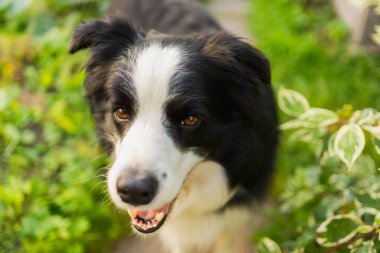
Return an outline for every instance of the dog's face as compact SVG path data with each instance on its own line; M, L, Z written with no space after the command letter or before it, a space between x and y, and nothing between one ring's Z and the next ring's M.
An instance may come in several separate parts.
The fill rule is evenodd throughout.
M81 24L75 31L70 49L71 54L83 48L90 48L92 55L87 65L86 89L96 121L98 134L104 146L113 150L114 161L108 175L108 187L111 198L118 207L128 211L135 229L143 233L152 233L162 226L169 214L178 205L177 201L189 176L195 168L210 164L222 169L213 175L220 179L220 187L224 189L238 187L241 176L253 176L261 174L254 172L242 175L238 164L249 162L251 158L247 152L257 152L259 156L266 138L265 134L275 131L272 100L266 103L266 99L271 99L269 69L268 63L262 55L248 45L225 33L210 36L174 37L159 34L147 35L138 32L123 19L114 19L105 21L98 20ZM229 200L227 191L216 206L220 208ZM263 127L257 128L255 123L260 123Z

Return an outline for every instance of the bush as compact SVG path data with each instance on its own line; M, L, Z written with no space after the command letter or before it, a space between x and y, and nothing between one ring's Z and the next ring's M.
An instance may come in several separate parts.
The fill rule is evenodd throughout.
M279 150L276 178L269 207L265 210L266 216L264 228L252 236L257 243L259 252L375 252L379 249L379 177L380 157L378 153L378 142L380 91L379 87L380 77L378 69L379 56L363 52L348 42L349 31L345 25L336 18L329 3L325 1L287 0L252 0L250 18L256 44L271 59L274 84L279 97L280 115L284 122L281 144ZM283 84L297 90L312 99L310 103L300 93L282 88ZM338 104L344 106L334 112L323 108L336 108ZM362 110L356 110L352 108L367 108ZM377 110L368 108L375 106Z
M273 206L268 212L267 224L261 232L254 235L255 240L260 242L257 248L260 252L315 252L326 251L349 252L372 252L380 247L377 237L379 233L379 177L378 132L379 113L373 109L354 111L353 106L358 108L380 103L378 57L361 53L345 44L348 33L346 27L334 19L331 11L320 1L254 0L252 8L255 12L253 22L258 45L271 59L275 83L289 83L313 99L310 103L299 93L285 89L279 89L279 103L284 112L295 119L283 124L284 129L295 129L284 133L280 149L276 183L273 192ZM79 71L88 56L83 52L70 57L67 53L67 46L72 29L83 19L99 16L106 8L106 0L18 1L6 0L0 2L0 87L0 252L109 252L115 242L127 234L127 221L108 206L103 190L105 169L96 170L109 164L98 147L87 103L83 98L83 72ZM323 109L310 108L310 105L332 108L347 101L353 101L336 112ZM306 2L315 2L315 9L304 8Z
M93 125L82 88L84 73L80 71L87 55L81 54L69 57L67 50L68 42L73 28L84 18L97 15L104 10L103 3L83 0L67 1L35 1L2 1L0 5L0 22L5 25L0 28L0 132L0 252L109 252L112 243L122 235L121 231L126 229L127 224L106 205L103 183L105 170L96 171L107 164L106 158L99 152L93 132ZM73 8L81 11L72 12Z
M288 181L283 192L280 196L281 202L279 212L271 215L277 216L276 221L269 230L267 236L271 235L279 241L285 252L322 252L321 246L331 250L327 252L375 252L380 249L380 173L372 157L378 157L380 153L380 113L370 107L363 110L353 111L351 105L347 105L335 112L326 109L310 107L309 102L298 92L281 88L278 94L278 102L282 111L295 118L281 125L282 130L294 130L288 141L301 141L307 143L314 152L315 159L311 160L308 165L296 168L294 173ZM281 230L282 234L277 234L280 223L287 226ZM259 246L260 247L270 239L266 238ZM279 218L283 220L278 224Z

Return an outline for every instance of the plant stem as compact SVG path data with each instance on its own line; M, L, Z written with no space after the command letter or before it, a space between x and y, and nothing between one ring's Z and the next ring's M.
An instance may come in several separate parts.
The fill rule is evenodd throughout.
M332 248L324 252L327 253L333 253L340 249L341 248L345 246L349 245L358 240L361 239L369 237L373 237L373 236L377 235L378 232L377 229L374 229L374 230L368 233L360 235L361 236L356 236L352 238L346 242L345 242L338 244Z

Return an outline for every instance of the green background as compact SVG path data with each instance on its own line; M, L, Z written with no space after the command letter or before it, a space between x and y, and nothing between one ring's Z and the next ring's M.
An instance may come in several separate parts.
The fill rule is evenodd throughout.
M82 68L88 56L85 51L71 56L67 54L68 43L73 29L81 21L88 18L102 17L107 9L107 1L71 0L21 1L1 0L0 5L0 191L0 252L108 252L121 240L129 236L129 222L127 216L118 212L110 202L106 192L105 176L109 162L98 146L87 102L84 98L83 80L84 76ZM251 28L256 46L266 54L271 61L275 91L281 85L300 91L308 98L311 105L333 109L349 104L358 109L368 107L380 108L380 59L378 55L368 53L349 43L349 29L334 15L331 5L323 1L311 1L270 0L252 0L249 11ZM276 221L283 226L272 227L252 237L257 238L263 235L272 236L284 244L299 235L295 228L285 226L288 217L275 211L280 201L279 194L284 191L285 185L294 178L295 168L309 164L314 158L313 148L307 145L290 143L284 133L277 164L277 175L270 198ZM309 213L306 211L292 221L302 223ZM310 177L299 178L308 186Z

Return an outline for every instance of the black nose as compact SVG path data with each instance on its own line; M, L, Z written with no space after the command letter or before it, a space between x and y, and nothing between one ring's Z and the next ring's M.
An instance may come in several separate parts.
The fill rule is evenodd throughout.
M133 205L137 206L138 205L144 205L150 203L155 196L158 186L158 182L155 176L148 176L138 179L124 175L120 175L117 181L117 191L123 202Z

